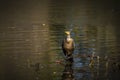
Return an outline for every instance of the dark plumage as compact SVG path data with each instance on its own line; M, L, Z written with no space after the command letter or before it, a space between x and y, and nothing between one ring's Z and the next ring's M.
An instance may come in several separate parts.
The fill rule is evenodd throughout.
M66 57L68 57L72 56L74 49L75 48L74 41L70 36L70 32L68 31L64 32L66 33L66 38L63 40L62 45L63 52Z

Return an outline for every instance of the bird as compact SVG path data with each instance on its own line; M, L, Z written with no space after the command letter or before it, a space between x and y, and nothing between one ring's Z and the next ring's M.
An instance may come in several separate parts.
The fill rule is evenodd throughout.
M73 53L75 48L75 44L73 38L71 38L70 31L65 31L66 37L63 39L62 44L62 48L63 52L66 57L67 58L71 57Z

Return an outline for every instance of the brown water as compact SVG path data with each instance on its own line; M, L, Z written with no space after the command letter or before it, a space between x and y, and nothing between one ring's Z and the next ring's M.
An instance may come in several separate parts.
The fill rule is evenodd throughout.
M1 14L0 35L0 73L0 80L119 80L120 64L119 44L119 40L118 36L119 36L117 24L117 18L118 14L117 7L117 3L110 2L109 6L110 7L106 6L107 1L94 2L85 0L80 2L67 0L65 1L46 0L22 1L10 2L9 1L6 5L2 5L1 11L0 16ZM64 36L64 30L70 30L72 38L75 40L76 47L73 56L74 63L65 62L63 53L61 49L61 43ZM90 59L89 55L91 55L95 53L95 57L91 66L90 64ZM101 59L95 59L98 55ZM1 2L0 4L4 4L7 2ZM116 6L113 5L116 4Z

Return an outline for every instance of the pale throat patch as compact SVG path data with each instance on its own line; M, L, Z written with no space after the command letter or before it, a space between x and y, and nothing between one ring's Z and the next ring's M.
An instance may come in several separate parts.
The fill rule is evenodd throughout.
M73 40L69 37L68 36L67 41L70 41Z

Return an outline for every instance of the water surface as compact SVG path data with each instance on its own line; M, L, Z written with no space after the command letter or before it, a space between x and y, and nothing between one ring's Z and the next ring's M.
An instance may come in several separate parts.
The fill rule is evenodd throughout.
M119 49L119 40L118 35L119 37L118 29L117 21L118 11L117 2L113 1L110 1L109 8L106 0L102 2L102 1L97 2L85 0L80 2L76 1L69 1L67 0L63 2L61 1L50 0L38 1L39 0L31 1L22 1L16 2L10 2L6 4L8 6L0 5L5 8L1 8L2 13L0 13L1 17L0 32L0 70L0 80L119 80L120 64L119 56L120 58ZM64 55L61 49L61 42L65 36L63 31L70 30L71 32L71 36L75 41L76 47L73 56L74 63L65 62ZM95 53L95 57L91 66L90 64L90 56ZM97 56L100 56L99 60L98 61ZM4 0L2 3L5 4Z

